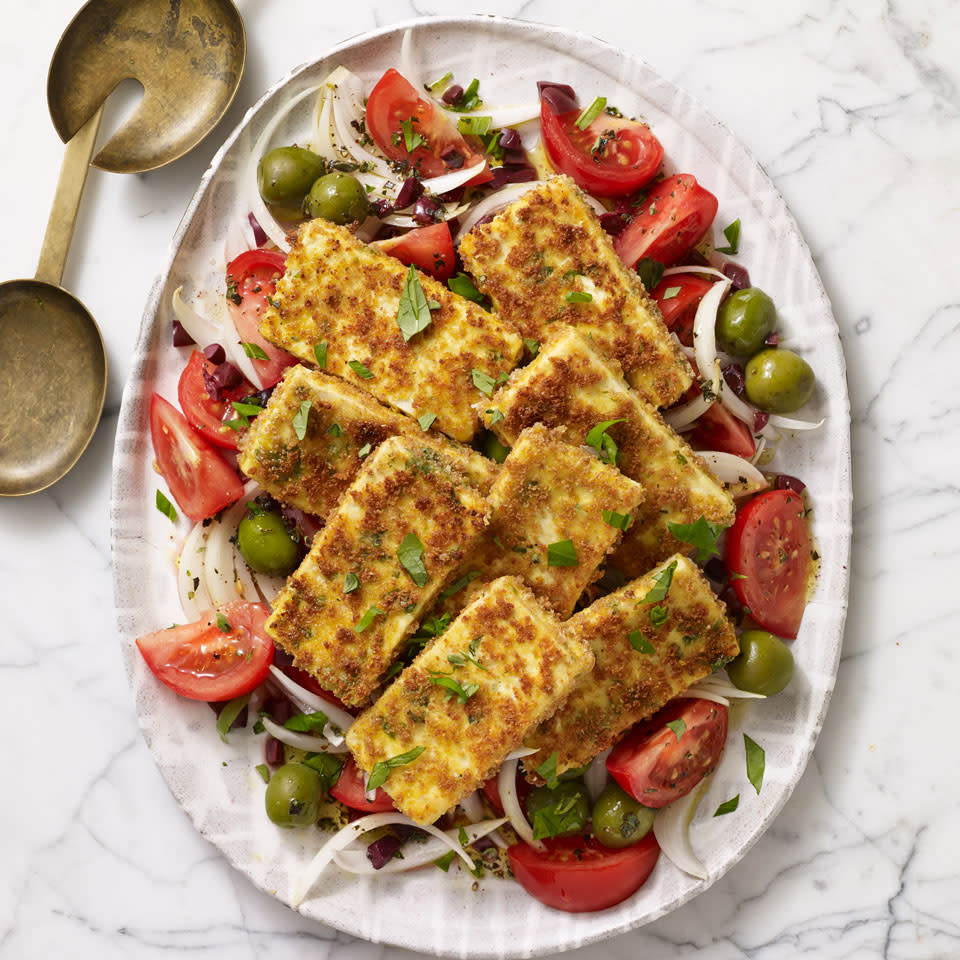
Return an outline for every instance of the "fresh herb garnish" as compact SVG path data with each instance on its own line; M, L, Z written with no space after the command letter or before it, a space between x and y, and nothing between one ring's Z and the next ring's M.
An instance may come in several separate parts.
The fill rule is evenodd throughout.
M740 229L740 220L738 218L723 229L724 235L727 241L728 245L724 247L715 247L716 252L732 255L736 255L738 252Z
M255 767L256 771L258 772L264 783L269 783L270 777L270 772L269 768L264 762Z
M548 566L561 567L577 566L579 563L574 543L569 539L548 544L547 553Z
M428 431L437 418L437 414L429 412L422 415L417 418L418 423L424 432Z
M614 465L618 465L619 457L619 451L616 443L606 431L614 424L624 421L624 417L600 422L595 425L588 433L585 439L585 443L596 450L601 461Z
M440 592L439 597L442 601L454 595L464 588L475 579L480 576L480 572L476 570L472 570L444 589Z
M490 418L489 422L491 426L497 424L505 419L504 414L498 409L492 408L484 411Z
M415 533L409 533L404 538L397 550L397 556L401 564L418 587L424 587L430 578L423 562L424 547L422 542Z
M431 322L431 309L419 279L416 268L411 263L406 277L403 289L400 296L396 321L405 342L410 340L413 336L427 328Z
M294 416L292 422L294 431L298 439L302 441L306 436L309 418L309 413L313 402L308 400L300 402L298 411Z
M614 511L602 510L602 519L609 525L617 529L624 531L628 529L632 519L629 514L624 514Z
M466 135L483 136L490 132L492 125L492 117L488 116L480 116L474 115L469 117L465 116L459 118L457 124L459 132Z
M409 764L418 758L426 749L422 746L417 746L406 752L376 763L373 768L367 783L367 791L374 791L385 783L392 769Z
M449 71L434 81L424 85L426 90L436 95L442 94L449 84L453 76Z
M595 97L591 104L582 111L575 122L577 127L582 131L586 130L605 108L608 100L604 97Z
M317 364L320 369L326 369L327 359L327 351L328 345L326 340L313 346L313 351Z
M413 118L407 118L401 122L402 140L407 152L411 153L426 142L422 136L413 127Z
M678 296L682 288L681 286L671 286L666 288L661 299L666 300L672 299Z
M268 357L265 351L257 344L250 342L241 342L241 346L243 349L246 356L252 359L267 360Z
M725 815L733 812L738 808L739 802L739 793L736 796L720 804L713 815L715 817Z
M448 627L451 621L451 614L441 614L440 616L432 617L420 625L417 631L408 641L408 646L413 645L423 646L429 640L435 637L442 635Z
M672 730L676 737L676 741L679 742L686 730L686 726L685 721L681 718L667 723L666 726Z
M338 423L335 422L328 428L327 433L330 435L338 438L344 436L344 432L342 428Z
M249 693L231 700L225 704L221 710L217 718L216 727L221 739L224 743L228 743L227 736L228 732L241 713L246 707L250 699Z
M677 567L677 561L675 560L654 576L654 585L648 592L639 602L640 604L651 603L658 603L666 598L672 581L673 575Z
M654 605L650 610L650 618L652 625L656 628L663 626L667 621L669 617L668 611L666 607L658 605Z
M477 368L472 368L471 373L473 384L485 394L492 397L494 389L497 384L496 380L488 374Z
M544 780L548 788L552 790L556 788L559 782L557 775L557 770L558 752L554 751L542 764L534 769Z
M447 699L455 695L459 703L463 704L480 689L479 684L469 682L461 684L450 675L439 671L430 670L430 682L447 690Z
M364 364L356 360L348 360L348 366L359 376L363 379L372 379L374 375Z
M263 406L259 404L246 401L232 401L231 405L234 410L239 416L239 421L229 421L230 426L237 422L238 426L249 427L249 417L256 416L264 410Z
M285 728L296 732L313 733L322 734L328 722L328 717L321 711L315 712L292 715L284 724Z
M372 604L361 617L357 623L353 628L354 632L359 633L367 629L372 623L376 616L380 615L384 615L385 612Z
M344 593L348 594L359 589L361 582L358 576L354 572L349 572L345 575L344 586Z
M571 291L564 296L567 303L586 303L591 302L593 298L591 293L583 291Z
M539 340L524 337L523 341L527 349L534 358L538 355L541 345Z
M339 779L345 762L338 757L327 753L310 753L306 754L302 762L318 772L324 793L328 794L331 787L335 785Z
M693 524L681 524L668 521L667 525L670 532L676 539L697 548L695 562L699 564L703 563L713 554L719 555L717 544L718 537L725 528L723 524L713 524L701 515Z
M365 443L357 452L358 458L362 459L370 453L372 448L370 443Z
M450 850L437 859L433 861L435 866L439 867L444 873L448 872L454 858L457 854L454 850Z
M454 667L465 667L469 662L485 672L489 672L487 668L483 665L477 657L477 651L482 640L482 636L479 636L470 641L466 653L458 651L447 655L448 660Z
M648 257L643 257L636 265L636 271L648 293L654 289L659 283L663 276L665 265Z
M646 654L655 654L655 649L653 646L641 631L636 630L628 633L628 640L632 648L637 651Z
M167 517L172 522L176 522L178 515L176 509L166 496L157 488L155 501L157 510Z
M747 735L743 734L746 757L746 769L748 779L755 789L759 796L765 772L765 750Z
M534 812L532 824L534 839L541 840L546 838L559 836L582 827L582 819L577 807L577 795L564 796L561 794Z
M447 280L448 287L451 291L460 296L477 303L481 303L485 299L467 274L461 272Z
M232 630L232 626L223 613L218 612L216 616L216 621L218 629L223 633L228 633Z

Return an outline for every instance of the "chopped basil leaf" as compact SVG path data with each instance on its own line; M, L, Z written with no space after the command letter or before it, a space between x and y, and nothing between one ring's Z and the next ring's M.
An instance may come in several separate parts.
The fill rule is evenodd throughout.
M669 617L667 608L659 605L654 605L650 611L650 618L652 625L656 628L663 626L667 621Z
M228 633L232 630L232 626L223 613L218 612L216 616L216 622L219 630L224 633Z
M636 271L640 278L647 292L651 292L659 283L663 276L665 265L648 257L643 257L636 265Z
M424 587L430 578L423 562L424 547L422 542L415 533L409 533L404 538L397 550L397 556L401 564L418 587Z
M284 723L284 728L297 732L322 734L328 722L328 717L321 711L315 712L303 713L292 716Z
M702 514L693 524L667 523L668 529L676 539L697 548L695 560L698 564L704 563L711 555L715 554L719 555L717 544L718 537L725 528L723 524L715 524L708 521Z
M404 145L407 152L411 153L425 142L424 138L413 128L413 119L409 118L401 121L401 127Z
M410 340L413 336L427 328L431 322L431 309L417 274L416 268L411 263L406 277L403 289L400 296L396 321L405 342Z
M364 364L356 360L348 360L348 366L359 376L363 379L372 379L374 375Z
M436 94L442 94L449 84L453 77L452 73L448 71L447 73L432 82L425 85L425 89L429 92Z
M655 654L655 649L653 646L641 631L636 630L628 633L628 640L632 648L637 651L646 654Z
M676 736L677 743L679 742L686 730L686 726L685 721L681 718L667 723L666 726L672 730Z
M605 108L608 100L604 97L595 97L591 104L581 112L576 121L576 126L582 131L586 130Z
M725 815L733 812L738 808L739 802L739 794L720 804L713 815L715 817Z
M392 769L408 764L418 758L426 749L422 746L417 746L406 752L376 763L373 768L367 783L367 790L372 791L383 785L386 781Z
M307 753L302 762L319 773L321 784L325 794L329 793L330 788L336 784L339 779L345 762L338 757L330 754L313 752Z
M253 359L266 360L269 358L263 348L256 344L251 342L241 342L241 345L247 357Z
M444 589L440 592L439 597L441 600L445 600L459 592L475 579L480 576L480 572L476 570L472 570Z
M490 419L489 422L491 426L497 424L505 419L504 414L498 409L493 408L485 410L485 413L489 415Z
M313 402L308 400L300 402L298 412L293 416L292 424L297 438L302 441L306 436L309 418L309 413Z
M254 767L261 777L264 783L268 783L270 779L270 772L269 768L264 762Z
M716 252L733 255L737 254L738 250L740 230L740 220L738 218L722 230L729 246L715 248Z
M743 734L746 756L746 767L748 779L758 794L760 793L765 770L765 750L747 735Z
M480 689L478 684L469 682L461 684L451 676L438 671L430 670L430 683L445 688L448 692L448 699L455 694L459 703L463 704Z
M492 376L477 368L472 368L471 373L473 384L485 394L492 397L497 382Z
M524 337L523 341L527 349L534 358L538 355L541 345L539 340Z
M489 133L492 127L492 117L488 116L480 116L474 115L467 117L468 116L460 117L457 124L459 132L466 135L483 136Z
M548 544L547 552L548 566L562 567L577 566L579 563L574 543L569 539Z
M666 300L675 298L681 291L682 287L680 286L669 286L664 292L661 299Z
M591 302L593 298L591 293L583 291L571 291L564 296L567 303L584 303Z
M176 522L178 514L174 506L164 494L157 488L156 495L156 509L163 514L172 522Z
M627 530L631 522L631 516L627 514L622 514L614 511L602 510L602 519L609 525L620 530Z
M559 782L556 771L558 758L558 752L554 751L541 765L534 769L544 780L549 789L556 789Z
M262 714L255 722L252 728L254 734L258 735L264 733L265 729L262 719Z
M583 822L577 807L577 801L575 796L566 796L560 795L535 811L532 822L534 839L539 840L550 837L555 837L582 828Z
M372 448L370 443L365 443L357 452L358 458L363 458L370 454Z
M434 865L441 869L444 873L448 872L451 865L456 854L455 850L450 850L434 861Z
M345 575L344 588L344 593L348 594L357 590L361 584L359 577L354 572L349 572Z
M326 369L327 361L327 341L322 342L314 345L313 350L317 364L320 369Z
M262 405L248 402L233 401L231 404L232 408L239 414L239 420L229 421L229 425L237 424L236 429L243 427L249 427L249 417L257 415L265 410Z
M473 639L469 645L466 653L456 652L448 654L447 658L450 663L456 667L462 667L467 665L467 663L471 663L485 672L489 672L476 656L479 645L482 640L482 636L478 636Z
M249 693L231 700L223 706L217 718L216 727L221 739L224 743L228 743L227 736L228 732L250 700L250 695Z
M601 461L614 465L618 465L619 451L616 442L607 434L607 430L613 425L620 422L624 422L624 417L600 422L588 432L584 442L596 450Z
M447 280L448 287L451 291L460 296L477 303L482 302L483 296L476 287L469 276L461 272L456 277L452 277Z
M654 585L648 592L638 603L657 603L665 599L668 593L677 564L676 559L654 577Z
M428 620L422 623L415 634L407 641L408 645L417 645L422 646L429 640L435 637L442 635L448 627L451 621L451 614L443 614L437 617L432 617Z
M430 412L428 412L417 418L418 423L424 432L428 431L437 418L437 414Z
M353 628L354 632L359 633L367 629L378 615L384 615L384 612L374 605L371 605L361 617L357 623Z
M333 423L328 429L328 434L335 437L340 437L344 436L344 432L342 428L338 423Z

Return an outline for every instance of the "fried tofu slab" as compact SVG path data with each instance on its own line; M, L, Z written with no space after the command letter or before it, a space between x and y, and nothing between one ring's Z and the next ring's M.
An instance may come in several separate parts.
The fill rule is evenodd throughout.
M367 459L322 530L315 536L309 553L277 598L265 628L272 638L293 657L295 665L313 675L321 684L350 706L366 705L423 613L486 525L488 507L474 487L434 448L407 436L387 438Z
M360 715L347 733L347 743L358 765L368 773L389 759L423 748L413 761L391 769L384 787L401 811L419 823L432 823L489 778L532 728L553 714L579 679L590 670L594 659L587 642L570 632L542 607L517 577L502 577L485 587L441 636L433 640L399 676L373 706Z
M310 365L316 363L314 348L326 344L326 371L350 382L395 409L412 417L435 413L437 429L459 441L470 442L479 424L471 404L484 398L477 381L490 384L514 367L524 351L521 337L509 322L452 293L445 285L424 274L416 275L425 301L436 305L429 309L430 324L405 341L397 320L402 300L409 302L408 269L393 257L357 240L347 229L318 218L301 225L287 258L285 274L280 279L259 327L264 337Z
M562 708L524 740L525 744L539 749L541 758L558 752L557 773L583 765L615 743L636 723L652 715L666 703L738 653L738 642L722 601L717 598L696 565L679 554L573 616L565 625L589 645L595 655L595 667L576 687Z
M713 523L728 525L734 520L734 500L685 441L665 423L659 413L628 387L616 362L602 357L587 338L573 328L560 328L549 334L533 362L515 373L484 407L484 421L506 445L511 445L526 427L538 422L553 426L566 425L568 441L582 444L590 430L602 421L617 420L607 431L618 446L620 471L643 485L646 497L610 560L630 578L637 577L674 552L689 549L670 533L668 523L693 524L701 516Z
M644 497L643 487L581 448L565 441L563 428L550 430L539 423L520 432L489 493L490 525L476 542L453 580L476 576L464 589L441 601L439 612L456 613L486 582L505 575L521 576L539 600L548 605L563 621L570 616L580 595L597 574L601 564L620 539L620 529L604 519L605 511L631 517Z
M439 434L425 433L416 421L386 407L356 387L336 377L298 365L289 368L273 392L264 412L255 417L241 441L239 464L244 473L255 480L278 501L325 518L354 479L366 458L389 436L406 435L448 457L481 492L486 494L498 473L498 465L470 448ZM303 409L308 410L302 438L298 433L295 422Z
M637 274L622 263L592 208L570 178L558 175L525 193L489 222L477 226L462 238L459 251L478 288L492 299L499 316L516 327L525 337L543 341L550 330L560 324L571 325L590 338L600 352L620 363L629 384L655 407L672 405L693 382L692 368L664 325L657 305L650 300Z

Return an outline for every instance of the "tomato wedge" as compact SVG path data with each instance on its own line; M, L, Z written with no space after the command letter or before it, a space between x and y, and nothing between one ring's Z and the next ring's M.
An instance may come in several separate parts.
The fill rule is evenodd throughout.
M155 392L150 401L150 422L152 442L157 462L171 492L182 512L195 522L211 516L240 498L243 493L243 485L236 473L214 446L192 429L182 414Z
M687 794L715 767L723 750L727 735L728 713L725 706L697 698L682 698L672 701L650 719L639 724L613 749L607 760L607 769L620 786L644 806L659 809Z
M265 388L276 385L287 367L298 362L295 357L266 340L260 333L259 326L268 297L274 294L277 280L285 271L285 256L276 250L249 250L237 257L227 266L228 302L230 313L242 342L251 344L266 353L266 359L254 357L252 363Z
M618 197L633 193L651 181L659 168L663 157L663 147L646 124L602 113L582 131L577 125L580 109L555 114L546 99L541 99L541 130L547 156L558 171L569 176L582 188L595 196Z
M445 281L454 273L455 257L453 242L449 227L446 222L414 229L405 234L383 240L375 241L372 245L400 260L405 265L413 265L441 281Z
M676 333L681 342L687 346L693 346L693 324L697 309L702 298L712 287L715 281L692 273L690 274L676 274L663 278L649 294L657 302L667 329Z
M180 695L192 699L213 702L229 700L251 691L267 678L274 653L274 644L265 631L264 625L270 611L265 604L236 601L217 610L206 611L198 621L161 630L138 638L136 644L149 668L160 681Z
M698 419L695 427L687 437L696 449L724 451L749 460L756 451L756 443L750 428L721 404L715 402Z
M432 178L466 167L477 166L477 174L467 183L477 185L490 181L493 177L483 154L473 148L459 132L455 123L436 105L420 96L417 90L396 69L387 70L374 87L367 101L366 112L367 131L381 151L390 159L405 165L424 178Z
M376 789L373 800L368 800L364 790L363 775L351 756L347 761L336 783L330 790L331 795L337 800L352 809L367 813L388 812L396 809L391 798L381 786Z
M741 507L726 539L725 560L735 593L753 620L765 629L781 638L796 639L806 603L807 588L813 564L811 543L802 495L790 490L771 490L758 495Z
M603 847L593 837L575 836L546 839L544 852L522 843L511 846L507 850L514 876L527 892L550 907L569 912L589 912L609 908L629 897L644 884L656 864L660 850L654 835L652 830L635 845L616 850Z
M649 257L667 266L675 264L706 235L717 212L718 202L715 196L700 186L691 174L674 174L653 185L647 193L645 201L629 224L614 240L615 249L623 262L631 268L642 258Z
M241 432L246 429L241 426L239 431L225 425L225 420L238 419L231 405L231 401L240 401L258 391L245 379L239 386L222 391L223 401L214 401L208 392L203 375L205 369L210 376L216 367L199 351L194 351L180 377L178 385L178 397L181 408L190 425L207 439L220 447L236 450Z

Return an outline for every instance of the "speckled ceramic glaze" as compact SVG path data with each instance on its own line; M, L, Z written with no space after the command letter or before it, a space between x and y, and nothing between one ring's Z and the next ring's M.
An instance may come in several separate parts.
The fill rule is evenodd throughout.
M513 882L485 878L475 891L473 876L429 870L387 877L359 878L332 871L318 882L300 910L311 918L361 937L442 955L468 957L527 957L582 945L649 922L692 898L744 856L780 810L804 770L827 709L839 657L846 604L851 502L848 404L842 353L832 312L803 239L776 188L732 135L687 94L656 76L642 61L576 32L495 18L471 17L414 22L414 50L421 82L451 70L458 79L478 77L487 104L504 105L533 101L539 78L572 83L584 102L602 94L627 114L645 117L664 145L670 169L692 173L719 198L718 227L738 217L743 225L738 259L777 302L782 340L809 359L819 378L817 394L803 416L827 418L822 430L786 437L771 468L803 476L811 493L812 528L822 560L816 587L794 646L797 674L785 694L734 708L727 750L692 825L693 844L709 870L710 881L695 881L662 858L643 890L620 906L595 914L559 914L529 897ZM135 637L181 618L174 577L176 546L169 523L154 507L155 474L147 420L148 399L154 390L173 400L184 354L170 347L171 295L182 284L186 299L223 285L226 231L250 209L246 179L252 143L281 106L343 63L371 86L386 67L399 65L402 26L353 39L282 80L253 108L213 161L186 213L144 314L133 374L124 393L114 466L113 542L116 597L123 651L143 732L170 787L201 833L258 886L287 903L296 878L325 837L316 831L279 831L263 815L263 783L253 767L262 760L260 739L241 731L222 744L207 706L180 699L153 679L132 645ZM743 732L766 749L766 772L760 796L745 779ZM272 143L289 143L308 128L310 100L289 115ZM719 819L711 816L719 803L739 793L739 810Z

